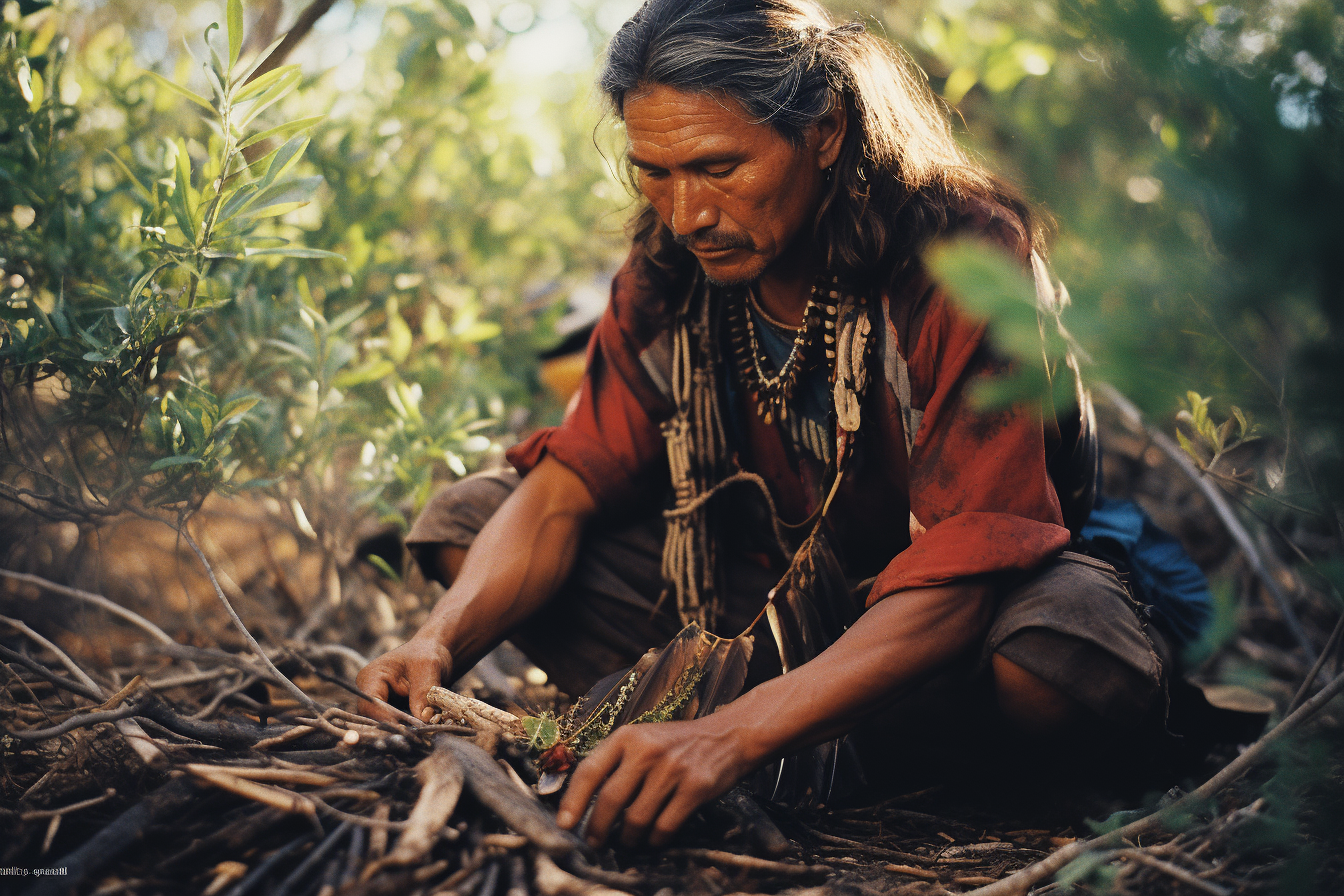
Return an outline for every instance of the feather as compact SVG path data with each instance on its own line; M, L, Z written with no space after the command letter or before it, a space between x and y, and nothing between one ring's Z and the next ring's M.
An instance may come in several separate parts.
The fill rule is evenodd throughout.
M858 608L825 534L819 528L806 540L786 574L769 596L765 611L785 673L808 662L829 645L858 617ZM814 746L780 760L770 780L761 780L760 794L794 805L830 800L838 787L843 788L863 778L852 745L843 738Z
M703 630L696 622L690 622L658 654L657 659L637 683L631 695L614 720L613 729L658 709L676 692L679 686L685 687L688 678L697 675L710 648Z
M711 713L721 706L734 700L740 693L745 682L754 646L754 638L749 634L744 634L732 639L726 639L711 635L706 636L713 639L711 650L704 662L701 677L692 700L685 712L684 718L697 718Z
M801 547L795 561L767 600L766 615L779 652L782 667L786 672L812 659L839 636L858 617L858 611L845 578L824 534L818 530Z

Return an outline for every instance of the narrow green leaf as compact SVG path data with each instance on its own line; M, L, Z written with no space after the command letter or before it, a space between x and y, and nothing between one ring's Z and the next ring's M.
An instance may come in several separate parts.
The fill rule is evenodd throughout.
M142 70L143 74L148 75L160 86L190 100L210 112L214 113L214 108L209 101L190 90L155 72L148 70Z
M241 50L243 35L243 10L241 0L228 0L227 11L227 24L229 48L229 66L230 72L237 61Z
M295 356L307 363L312 363L312 356L304 349L294 343L272 338L265 340L265 343Z
M248 183L240 187L225 200L217 218L217 226L231 219L248 204L251 198L255 197L259 189L258 183Z
M306 199L299 201L269 203L264 206L258 206L247 213L249 217L255 217L259 218L279 216L307 205L311 200Z
M240 130L246 128L260 113L285 96L297 85L301 77L300 71L294 70L288 73L289 77L280 80L270 88L252 101L252 105L239 121L238 126Z
M203 66L208 80L212 88L212 94L216 103L221 107L227 96L224 85L224 77L222 73L222 64L218 56L211 48L212 64Z
M477 343L492 339L500 335L502 331L500 324L490 321L476 321L455 334L465 343Z
M153 197L150 191L135 175L124 161L111 150L109 149L105 151L121 169L133 185L144 200L153 203Z
M233 417L240 416L248 412L261 401L260 396L246 396L234 400L227 403L221 411L220 416L221 420L227 420Z
M395 373L397 367L390 359L380 359L339 374L332 379L333 386L338 389L347 390L352 387L380 380Z
M397 582L401 581L401 576L381 557L376 554L366 554L363 558L390 579Z
M272 248L247 249L245 253L246 257L263 256L280 256L300 258L319 258L344 259L344 255L324 250L302 247L278 247Z
M235 79L232 86L246 83L251 76L269 57L284 39L286 35L282 35L276 38L250 61L244 72Z
M309 128L322 120L326 116L313 116L278 125L249 137L238 144L240 150L265 140L276 138L288 138Z
M1192 442L1178 429L1176 435L1181 448L1196 462L1202 470L1205 465L1205 461L1202 455L1196 448Z
M179 138L176 142L177 150L175 169L174 189L170 199L170 206L181 229L189 242L195 244L196 234L194 224L194 204L191 197L190 176L190 162L184 141Z
M278 67L258 77L238 90L233 99L235 103L241 103L261 93L290 72L297 71L298 66L293 64Z
M150 467L150 471L157 471L171 467L202 463L202 458L185 455L176 455L156 460Z
M310 142L310 138L303 136L296 136L287 141L276 153L265 175L259 183L263 189L275 183L295 165Z
M357 305L350 308L343 312L330 322L330 327L331 333L339 332L359 318L369 306L370 302L362 302Z

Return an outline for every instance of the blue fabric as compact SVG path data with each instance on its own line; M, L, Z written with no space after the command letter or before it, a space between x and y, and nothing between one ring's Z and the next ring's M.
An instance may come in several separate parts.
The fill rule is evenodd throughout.
M1151 618L1177 651L1201 636L1212 616L1212 600L1206 577L1175 538L1159 528L1137 504L1128 500L1100 497L1081 533L1086 540L1111 540L1121 549L1136 587L1136 597L1150 605Z

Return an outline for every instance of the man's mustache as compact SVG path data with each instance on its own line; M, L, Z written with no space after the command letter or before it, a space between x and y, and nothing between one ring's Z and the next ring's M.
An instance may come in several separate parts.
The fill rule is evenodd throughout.
M710 231L683 235L674 233L674 240L677 244L695 251L711 251L733 249L754 249L754 244L750 237L744 234L733 234Z

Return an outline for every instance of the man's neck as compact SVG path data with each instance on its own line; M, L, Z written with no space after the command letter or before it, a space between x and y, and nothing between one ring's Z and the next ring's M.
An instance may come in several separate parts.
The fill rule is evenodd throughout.
M757 297L767 314L775 319L793 326L801 326L804 322L806 307L818 272L809 252L786 253L775 261L760 277L756 285Z

